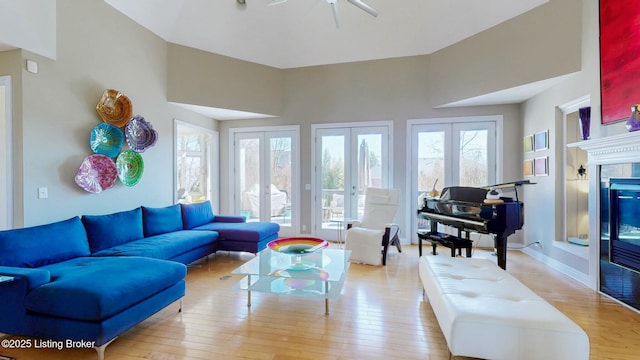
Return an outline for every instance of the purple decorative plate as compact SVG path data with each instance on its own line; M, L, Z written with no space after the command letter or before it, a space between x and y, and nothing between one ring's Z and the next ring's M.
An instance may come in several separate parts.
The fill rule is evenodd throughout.
M95 154L85 158L77 172L75 179L76 184L88 192L93 193L99 193L114 186L116 179L118 175L118 171L115 163L112 159L105 155L99 154Z
M90 146L94 153L106 155L111 158L116 157L121 150L124 140L124 135L121 129L113 125L106 123L101 123L92 130L90 136Z
M137 152L143 152L148 148L155 145L158 136L157 131L155 131L150 123L145 120L141 115L136 115L125 125L125 132L126 142L131 149Z

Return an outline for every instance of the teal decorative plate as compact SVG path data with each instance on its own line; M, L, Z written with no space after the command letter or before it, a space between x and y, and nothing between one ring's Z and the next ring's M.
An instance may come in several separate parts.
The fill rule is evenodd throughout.
M124 135L121 129L113 125L106 123L101 123L93 128L90 135L90 147L94 153L105 155L111 158L116 157L121 150L124 140Z
M144 164L142 156L138 153L132 150L125 150L117 157L116 164L118 171L118 177L123 184L127 186L133 186L137 184L141 178L144 170Z

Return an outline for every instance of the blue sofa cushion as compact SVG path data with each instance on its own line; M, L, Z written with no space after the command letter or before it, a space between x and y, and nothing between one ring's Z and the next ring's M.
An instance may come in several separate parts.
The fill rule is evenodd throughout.
M92 253L131 241L144 238L142 216L142 211L140 207L132 210L103 215L83 215L82 220L88 236L90 249Z
M100 321L120 312L181 281L186 275L186 266L180 263L141 257L83 257L45 267L51 272L51 282L34 289L28 294L25 300L26 309L33 312L46 315L86 321Z
M212 208L210 201L209 200L200 203L186 204L180 204L182 212L182 217L183 221L184 229L188 230L208 223L214 220L214 216Z
M264 222L232 223L219 222L213 222L196 227L192 230L203 230L214 231L218 233L221 239L228 240L254 242L258 242L266 238L276 235L279 231L280 227L278 223Z
M170 260L182 254L203 246L211 245L218 237L218 233L214 232L207 232L184 230L157 235L126 243L94 253L93 256L144 256L159 259Z
M5 266L33 268L55 263L78 257L89 255L89 246L86 233L79 217L74 217L67 220L31 227L0 231L0 265Z
M169 206L160 208L142 207L143 223L144 236L147 237L171 232L181 230L183 230L181 208L179 204Z

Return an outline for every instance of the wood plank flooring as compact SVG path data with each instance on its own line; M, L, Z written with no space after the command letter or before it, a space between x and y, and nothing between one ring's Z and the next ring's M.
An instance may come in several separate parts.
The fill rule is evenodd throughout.
M423 301L421 285L418 276L418 246L404 246L401 255L393 247L386 268L352 264L341 296L330 303L330 315L324 316L324 304L322 300L268 294L252 293L252 307L247 309L247 293L231 288L242 277L230 274L232 270L254 256L250 254L221 252L189 267L183 313L179 314L177 302L119 337L106 348L106 360L154 359L159 360L190 359L254 359L277 360L300 359L450 359L446 343L428 302ZM508 271L580 325L590 336L592 359L637 359L640 355L640 314L617 303L516 250L510 250L507 259ZM0 354L13 357L17 360L62 359L95 360L97 355L93 349L14 349L0 348ZM475 250L474 257L492 257L489 251Z

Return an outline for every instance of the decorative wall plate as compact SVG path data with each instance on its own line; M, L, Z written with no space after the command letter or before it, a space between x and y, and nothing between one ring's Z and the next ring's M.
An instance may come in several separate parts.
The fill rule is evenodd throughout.
M130 99L119 91L112 89L106 89L103 93L102 97L96 107L98 113L104 122L108 123L117 127L123 127L130 119L132 115L132 105Z
M85 158L78 170L75 177L75 183L88 192L93 193L99 193L114 186L118 173L116 165L112 159L105 155L99 154L95 154Z
M271 241L267 245L268 248L274 251L292 255L302 255L311 253L328 247L329 243L325 240L307 237L292 237L290 238L284 238Z
M138 153L131 150L124 150L118 157L116 161L116 165L118 173L118 177L123 184L127 186L133 186L137 184L141 178L144 170L144 164L142 156Z
M141 115L136 115L125 125L125 135L128 146L133 150L137 152L143 152L148 148L156 144L158 135L149 122L145 120Z
M101 123L92 129L90 137L90 146L93 152L97 154L102 154L112 158L116 157L121 150L124 140L124 135L121 129L113 125L106 123Z

